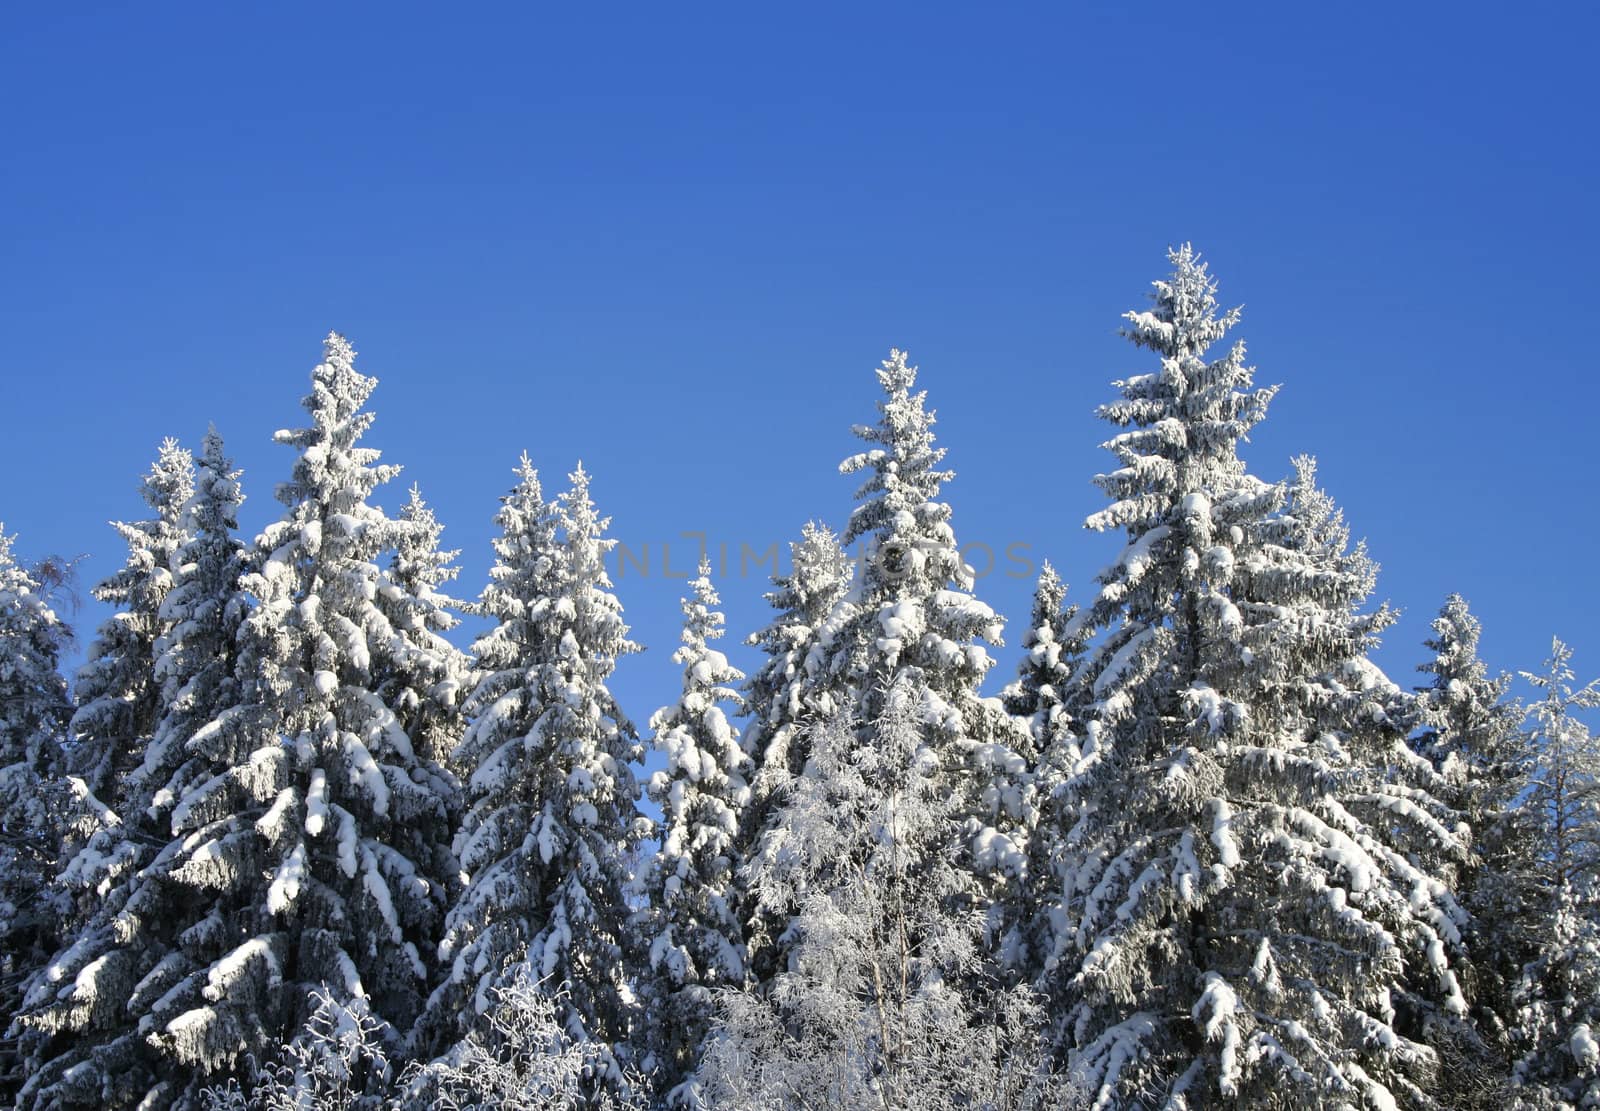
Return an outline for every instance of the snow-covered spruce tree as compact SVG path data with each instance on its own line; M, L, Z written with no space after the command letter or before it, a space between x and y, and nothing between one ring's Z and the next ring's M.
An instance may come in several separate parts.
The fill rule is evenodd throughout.
M638 650L630 641L603 562L612 545L589 497L589 476L580 468L570 476L573 487L553 505L544 501L536 474L524 456L517 485L496 517L503 533L495 543L498 559L478 609L498 624L473 646L482 675L467 702L468 729L454 759L466 782L467 813L456 847L468 884L449 914L439 956L449 976L431 1000L424 1024L428 1050L440 1051L492 1002L494 988L527 961L536 980L565 987L560 1018L572 1038L615 1044L628 1033L621 951L627 919L628 856L645 833L632 766L642 755L636 734L605 685L619 656Z
M1482 627L1460 594L1451 594L1432 623L1433 636L1424 643L1435 655L1418 669L1433 676L1430 683L1418 691L1421 726L1412 738L1415 749L1429 760L1443 781L1435 792L1468 826L1473 855L1451 883L1458 900L1471 917L1465 936L1471 960L1465 985L1475 1021L1487 1042L1504 1053L1513 1016L1510 994L1521 970L1536 954L1528 947L1538 906L1538 826L1529 810L1519 804L1532 769L1530 738L1522 727L1523 707L1508 695L1510 676L1491 677L1477 652Z
M774 589L764 597L778 615L763 629L749 636L745 642L762 650L763 663L744 685L744 702L750 721L743 743L755 766L750 815L758 821L769 800L787 787L805 764L804 748L790 743L815 717L815 708L808 703L812 685L807 665L825 621L849 589L852 575L851 561L832 530L813 520L803 527L801 541L790 544L791 572L772 576Z
M694 1069L712 1017L712 993L722 987L743 985L744 955L734 881L739 820L750 793L746 777L750 763L723 705L741 706L733 685L745 679L711 643L724 635L724 617L711 578L710 560L702 558L690 597L683 598L684 628L673 660L683 667L683 690L676 703L658 711L651 719L654 749L667 763L648 783L649 796L661 809L660 850L647 866L642 886L649 904L639 921L648 968L642 977L644 1067L656 1074L670 1104L688 1096L677 1087Z
M1001 992L971 974L982 965L982 916L971 907L960 796L947 788L943 704L931 696L916 675L906 671L878 700L871 745L861 744L861 723L837 717L808 726L808 768L781 800L779 825L787 834L784 850L764 877L770 899L797 908L786 939L790 963L767 986L725 990L719 995L720 1017L698 1073L685 1093L695 1105L744 1111L800 1107L939 1109L980 1106L999 1109L1072 1107L1061 1080L1043 1074L1038 1005L1025 989Z
M42 584L13 554L13 540L0 524L0 1005L11 1015L19 1001L17 984L47 958L64 907L59 899L45 898L57 864L63 816L51 807L52 795L42 787L60 771L61 745L69 710L66 685L59 671L59 654L71 635L52 608ZM11 1094L17 1076L10 1045L0 1049L0 1098Z
M1302 708L1310 728L1335 736L1369 717L1382 727L1367 732L1365 758L1369 778L1378 773L1385 779L1380 794L1356 799L1357 813L1373 827L1385 829L1385 846L1427 870L1429 886L1443 885L1451 892L1437 946L1429 945L1426 960L1408 960L1404 977L1389 988L1388 1000L1396 1013L1390 1024L1403 1036L1426 1045L1434 1052L1434 1091L1450 1094L1453 1107L1500 1107L1504 1069L1468 1012L1468 994L1460 988L1473 974L1464 934L1471 921L1456 890L1470 863L1471 830L1452 806L1450 782L1413 748L1417 725L1429 713L1424 701L1399 689L1367 661L1366 653L1397 616L1386 604L1365 615L1359 611L1376 584L1378 566L1369 558L1363 541L1351 548L1349 530L1333 499L1316 484L1316 461L1308 455L1294 458L1294 476L1287 486L1288 507L1266 532L1267 539L1309 560L1311 566L1342 577L1349 590L1325 590L1316 596L1333 614L1310 630L1326 657L1340 662L1323 680L1315 698ZM1408 820L1394 821L1388 812L1403 806L1388 797L1399 794L1421 809L1408 812Z
M92 590L96 599L119 608L100 628L75 685L77 708L69 728L73 738L68 766L88 790L91 810L97 801L117 812L123 808L118 794L124 775L141 764L161 711L161 685L155 674L157 643L168 627L161 614L162 600L173 584L173 557L189 539L183 513L194 490L195 468L191 453L169 437L160 446L158 457L141 483L140 494L155 514L150 520L112 523L130 549L124 566Z
M926 686L934 711L944 786L959 799L955 813L964 828L963 855L974 875L984 874L989 883L974 883L974 904L987 903L987 887L1019 879L1033 803L1022 762L1013 749L1016 726L997 699L981 698L977 689L993 660L980 642L999 645L1002 623L992 610L972 596L973 574L961 559L949 521L950 507L936 499L952 473L939 469L945 449L935 447L925 391L913 392L917 372L896 349L875 373L884 392L878 423L855 427L857 436L880 446L844 460L842 473L868 472L841 540L845 547L860 541L865 551L853 587L833 608L806 660L806 690L798 697L819 716L849 715L862 731L859 743L869 748L881 705L897 676L914 671ZM786 910L762 898L750 927L751 970L763 982L786 965L780 925ZM769 817L763 820L745 869L753 890L782 855L789 834Z
M1600 678L1575 688L1570 648L1556 637L1543 674L1523 672L1521 676L1544 694L1528 711L1537 755L1529 804L1542 822L1547 843L1546 887L1552 892L1563 886L1580 889L1600 878L1600 750L1600 741L1576 715L1580 712L1600 707Z
M1600 1106L1600 979L1600 916L1593 891L1581 893L1566 885L1555 891L1536 937L1542 948L1538 957L1527 966L1513 994L1517 1009L1514 1039L1521 1052L1511 1071L1517 1106L1563 1108L1590 1108Z
M1079 618L1077 633L1095 636L1077 676L1089 693L1081 761L1056 821L1068 822L1045 979L1064 1009L1066 1049L1095 1106L1208 1106L1218 1100L1303 1106L1426 1105L1435 1055L1399 1031L1391 987L1422 968L1443 1007L1465 1010L1445 956L1462 916L1437 874L1460 847L1424 790L1389 781L1388 768L1409 754L1392 709L1399 693L1365 657L1389 613L1361 613L1375 568L1302 480L1287 506L1288 491L1247 475L1236 446L1263 415L1273 390L1254 388L1242 343L1209 362L1205 355L1238 318L1217 312L1215 284L1188 246L1172 252L1173 277L1156 283L1151 309L1128 314L1128 338L1160 359L1158 369L1117 383L1122 396L1099 411L1122 431L1107 443L1121 467L1096 479L1114 503L1087 521L1094 530L1124 529L1128 546L1100 576L1100 593Z
M446 780L423 758L373 687L375 677L400 671L396 658L429 651L392 624L376 600L395 584L377 561L398 542L398 526L366 499L396 468L377 464L378 452L357 445L373 418L361 409L376 383L356 372L350 344L330 334L305 403L310 427L277 433L276 440L299 449L291 480L277 489L287 514L262 534L245 586L255 601L240 631L240 705L226 708L184 744L211 761L212 776L186 787L169 816L172 841L153 864L167 889L159 911L183 919L178 951L139 973L131 996L115 1004L138 1016L142 1035L157 1054L163 1086L148 1096L152 1106L191 1103L199 1087L249 1073L251 1059L264 1062L301 1027L319 986L341 1001L364 999L374 1018L396 1032L408 1029L424 997L448 879L429 872L448 852ZM103 1098L107 1106L122 1106L120 1090Z
M1600 706L1600 679L1576 688L1569 647L1556 638L1543 674L1521 673L1544 695L1528 710L1537 758L1526 805L1538 823L1542 841L1541 912L1530 937L1536 957L1524 970L1514 994L1517 1008L1515 1039L1520 1052L1512 1080L1531 1095L1541 1092L1554 1102L1584 1107L1600 1106L1600 941L1600 741L1576 715Z
M237 475L214 429L205 440L182 525L189 538L171 557L172 585L161 600L159 618L165 630L153 645L161 711L140 765L129 771L116 795L122 808L68 864L63 885L79 892L95 909L29 985L20 1024L29 1080L24 1106L125 1105L159 1092L158 1059L146 1039L145 1015L167 982L179 980L182 967L203 967L206 942L184 935L210 908L172 874L182 858L182 839L171 836L172 809L194 787L227 770L202 747L188 744L204 727L237 704L236 635L249 605L239 586L245 560L236 532L241 495Z
M421 757L436 767L444 767L461 738L462 722L458 694L470 681L470 660L443 635L460 623L456 613L465 609L465 604L441 592L441 587L457 578L460 569L452 564L459 550L442 551L439 542L443 529L414 484L398 515L396 551L389 568L390 585L376 599L392 625L410 642L425 647L428 651L402 653L389 660L392 670L374 676L377 695L391 708Z
M547 885L540 882L543 864L538 843L529 836L549 791L563 781L556 770L541 780L540 768L550 769L545 749L530 743L531 730L544 714L543 670L559 642L559 620L555 605L568 577L555 504L545 501L537 473L525 453L517 471L518 480L494 518L501 534L492 542L497 558L476 609L496 624L471 646L478 673L462 709L468 723L449 764L463 778L463 814L453 845L467 884L450 906L438 955L444 980L434 991L418 1027L417 1048L422 1057L444 1052L457 1043L494 999L494 989L527 954L527 947L543 920Z
M1023 654L1017 679L1001 692L1006 711L1028 724L1019 753L1031 764L1037 764L1058 738L1065 738L1070 746L1076 733L1072 713L1076 693L1070 682L1083 648L1073 623L1079 607L1065 605L1067 588L1049 561L1044 562L1034 594L1030 625L1021 638Z
M205 974L207 985L155 1035L167 1054L205 1070L228 1066L242 1048L254 1048L258 1031L280 1044L304 1020L319 984L343 1002L363 997L375 1019L407 1032L428 992L428 968L454 867L448 866L450 783L403 729L400 715L414 712L407 683L389 691L399 704L387 703L380 688L395 676L448 675L433 631L411 628L408 620L426 600L408 603L403 585L377 562L415 531L368 502L376 487L399 472L358 443L374 417L363 408L376 383L355 370L355 353L343 337L330 333L305 402L311 426L277 433L275 439L298 450L291 480L276 491L288 512L258 540L260 564L245 581L258 603L245 622L240 674L253 684L245 714L217 724L241 741L236 767L191 790L173 812L173 833L207 830L180 871L197 870L213 856L223 890L242 890L247 898L242 943L221 955Z
M1033 601L1030 625L1020 638L1023 651L1018 677L1002 691L1003 706L1023 727L1016 748L1031 772L1040 815L1049 815L1057 804L1054 800L1081 759L1078 742L1084 697L1072 681L1084 648L1081 629L1075 622L1078 606L1065 604L1066 587L1048 560L1041 569ZM1011 968L1036 966L1050 946L1041 901L1049 898L1050 888L1045 884L1029 883L1016 886L999 909L1004 939L1004 962ZM1064 824L1058 820L1040 820L1028 841L1029 875L1046 877L1061 854L1060 835Z
M803 527L801 540L790 544L791 572L772 576L773 588L764 598L778 614L767 626L747 638L746 643L759 649L764 659L742 690L749 724L744 737L744 748L751 758L751 798L742 813L739 840L741 862L749 860L773 818L773 813L806 765L805 742L811 723L817 720L810 666L820 633L832 611L849 589L853 572L851 561L831 529L812 520ZM786 907L765 913L749 885L750 870L742 867L737 880L740 905L739 916L747 937L777 937L786 926Z

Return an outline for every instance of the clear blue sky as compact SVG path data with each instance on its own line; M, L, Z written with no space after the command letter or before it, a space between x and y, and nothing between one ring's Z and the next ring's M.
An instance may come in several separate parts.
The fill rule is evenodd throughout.
M1276 477L1307 451L1384 568L1379 592L1406 610L1379 660L1409 686L1428 622L1449 590L1463 591L1486 622L1486 654L1495 667L1537 667L1554 632L1572 642L1583 674L1600 674L1594 297L1600 237L1592 48L1600 22L1588 5L1371 6L800 5L270 5L27 5L10 8L0 40L0 355L5 402L0 516L25 555L83 553L86 583L119 565L120 543L105 521L141 514L134 489L164 434L195 444L214 419L246 472L248 530L265 524L291 457L269 434L294 423L324 333L344 330L381 381L371 442L423 487L462 554L467 593L486 579L492 514L523 448L553 480L582 457L620 539L652 546L652 574L617 584L646 656L623 663L615 687L640 723L676 692L677 581L660 575L660 545L704 529L715 542L786 543L811 515L842 524L855 482L834 472L877 397L871 370L894 344L919 362L957 478L948 489L959 537L1051 556L1081 597L1113 546L1080 526L1104 501L1089 479L1110 462L1092 409L1148 360L1116 335L1120 312L1139 305L1170 244L1190 239L1210 258L1264 381L1284 387L1247 454L1257 472ZM761 577L738 578L736 560L721 588L737 635L766 620ZM995 572L979 591L1019 628L1031 584Z

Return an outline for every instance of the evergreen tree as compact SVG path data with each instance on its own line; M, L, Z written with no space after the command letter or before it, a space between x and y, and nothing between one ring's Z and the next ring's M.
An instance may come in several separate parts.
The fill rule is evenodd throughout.
M440 588L457 578L460 569L452 564L460 551L440 549L439 542L443 529L414 484L398 515L396 550L388 571L392 585L376 599L392 625L411 643L424 647L427 651L403 653L390 661L393 671L377 676L376 692L393 711L422 758L443 769L461 738L460 691L469 681L470 662L443 634L456 627L464 604L442 593Z
M1068 822L1045 979L1065 1007L1063 1037L1095 1106L1198 1106L1219 1099L1321 1105L1425 1103L1435 1055L1402 1032L1390 988L1422 968L1441 1007L1464 1011L1447 957L1463 916L1437 875L1460 848L1435 799L1387 774L1405 749L1398 691L1366 657L1389 611L1362 612L1376 570L1303 471L1290 491L1250 477L1236 445L1263 415L1273 390L1254 388L1242 343L1209 362L1205 354L1236 323L1236 311L1218 315L1214 282L1186 246L1170 255L1176 273L1156 285L1152 309L1128 314L1130 340L1160 357L1159 369L1118 383L1122 396L1099 413L1123 431L1107 443L1121 467L1096 479L1114 502L1087 522L1095 530L1124 529L1128 539L1074 633L1092 639L1076 678L1089 694L1081 762L1059 821Z
M1040 814L1028 838L1028 875L1046 878L1063 851L1060 833L1072 823L1061 821L1057 812L1065 785L1081 757L1078 743L1083 696L1072 680L1084 648L1081 628L1075 622L1079 607L1065 604L1066 588L1050 563L1045 561L1035 589L1030 625L1020 639L1024 652L1017 679L1001 693L1006 710L1022 725L1017 751L1030 769ZM1016 884L999 910L1003 916L1004 960L1009 967L1025 968L1039 964L1050 945L1045 921L1050 889L1045 883Z
M1512 1070L1512 1081L1519 1105L1570 1108L1600 1106L1600 992L1600 912L1593 889L1583 893L1566 884L1553 892L1546 921L1538 931L1539 955L1527 966L1515 992L1517 1045L1523 1050Z
M531 831L557 775L542 744L534 744L531 731L544 712L543 671L560 640L556 602L566 570L555 506L544 499L537 473L525 453L521 459L516 486L503 499L495 520L502 533L492 542L497 558L477 609L496 624L471 646L479 673L462 709L468 724L449 762L463 776L463 814L453 846L467 882L449 909L439 953L444 980L435 990L419 1027L419 1050L425 1055L444 1051L464 1037L475 1015L485 1012L542 923L547 885L539 881L546 862Z
M100 628L76 683L76 709L70 727L74 739L69 767L95 799L116 811L122 809L117 793L123 776L141 763L161 711L161 685L155 674L156 644L167 629L160 612L163 598L173 585L173 558L188 539L183 513L193 492L195 471L191 453L169 437L161 444L158 457L141 484L141 496L155 514L150 520L112 523L130 548L124 567L92 590L97 600L120 607Z
M745 677L710 643L724 635L724 618L710 576L710 560L703 558L690 596L682 600L684 619L682 643L672 659L683 667L683 690L677 702L658 711L651 719L655 751L666 759L666 767L652 776L647 791L662 813L661 850L648 864L643 886L650 905L642 921L648 953L648 971L645 977L645 1043L671 1103L690 1097L678 1084L693 1070L711 1022L713 993L719 988L743 986L744 972L742 933L735 902L736 833L749 793L746 775L750 762L722 706L740 702L732 685Z
M310 426L275 435L298 452L291 480L277 489L287 514L262 534L243 584L253 601L239 632L238 699L183 741L183 750L205 758L209 776L186 778L168 816L171 840L149 867L156 886L109 925L119 947L76 971L64 999L91 1012L116 1008L136 1017L143 1044L156 1053L159 1085L146 1093L130 1091L130 1073L108 1068L109 1084L98 1092L79 1090L74 1071L38 1073L37 1098L47 1106L97 1099L108 1106L192 1104L202 1086L249 1073L250 1061L266 1061L303 1025L319 987L341 1002L361 1001L393 1039L409 1027L424 998L447 879L432 872L447 851L447 781L418 753L394 712L374 690L380 677L407 671L406 657L432 651L392 624L378 598L393 600L397 586L377 560L397 545L401 528L366 499L397 470L357 443L374 418L362 409L376 382L355 372L353 349L337 334L328 336L306 400ZM176 948L145 969L146 949L127 946L159 917L176 938ZM132 983L131 995L98 987ZM71 962L50 977L64 984ZM62 1090L45 1097L54 1075Z
M833 608L807 658L807 690L800 699L820 716L847 715L860 725L862 746L873 746L872 729L888 691L898 677L913 674L925 685L934 710L943 780L958 799L964 858L972 874L987 873L996 884L1020 877L1033 802L1021 761L1012 748L1014 726L998 700L980 698L978 687L993 661L979 641L1000 644L1001 622L994 612L972 595L973 573L961 560L950 521L950 507L936 499L950 472L939 469L945 449L935 447L925 391L913 392L917 374L897 349L876 373L884 395L877 424L855 427L856 435L879 446L843 461L842 473L867 472L841 543L864 542L864 558L853 588ZM754 972L763 982L786 965L782 908L763 899L749 938ZM765 884L762 875L777 866L791 834L769 818L761 826L747 870L752 890ZM987 892L975 881L971 894L975 905L986 908Z
M1030 625L1020 640L1024 652L1017 679L1002 692L1005 710L1028 725L1018 751L1030 764L1037 764L1059 739L1072 746L1076 732L1073 714L1075 693L1071 683L1074 668L1083 650L1074 622L1079 607L1065 605L1066 587L1048 560L1044 563L1035 589Z
M556 621L552 658L541 668L543 707L533 733L554 756L553 766L565 775L558 790L547 796L532 833L554 881L545 904L547 915L530 945L529 959L542 979L567 986L572 998L563 1019L571 1036L615 1043L626 1035L629 1019L621 950L629 911L630 858L650 825L636 809L640 792L632 769L644 755L635 730L605 685L620 656L640 650L629 639L604 563L616 541L603 537L610 519L597 516L589 491L589 477L580 466L569 477L572 486L558 498L564 545L562 588L553 605Z
M1435 655L1418 669L1433 676L1427 687L1420 689L1421 725L1413 744L1439 774L1435 792L1466 826L1474 854L1451 885L1471 918L1466 935L1471 964L1470 996L1475 1020L1489 1042L1503 1050L1513 1018L1511 993L1522 968L1536 956L1528 947L1538 906L1538 829L1529 811L1520 804L1531 774L1531 741L1521 726L1523 707L1508 695L1510 676L1492 676L1477 655L1481 626L1460 594L1451 594L1432 623L1433 637L1424 643Z
M612 545L589 497L589 476L579 467L555 506L544 501L536 474L524 456L517 486L502 504L496 564L479 609L498 624L473 646L483 673L466 705L470 724L455 757L465 777L468 807L456 848L469 882L447 921L440 957L451 970L431 1001L425 1025L433 1048L448 1044L452 1024L488 1008L496 987L523 973L513 965L526 960L535 980L563 986L562 1023L572 1038L615 1044L628 1032L621 955L627 916L628 857L648 825L637 811L638 789L631 766L642 756L634 731L605 685L619 656L634 651L603 563Z
M171 586L162 597L157 616L163 631L153 644L159 714L140 765L130 770L116 794L120 807L70 863L62 879L94 909L31 985L20 1017L30 1079L22 1094L24 1106L126 1106L151 1098L153 1107L174 1096L161 1082L162 1064L147 1041L149 1010L167 988L210 961L215 939L185 933L206 914L191 889L172 874L183 857L183 840L171 837L173 807L193 788L224 769L207 753L202 729L237 704L236 637L248 605L239 587L245 559L236 532L241 495L237 475L214 428L207 436L180 527L188 539L170 558Z
M805 524L800 542L790 543L791 573L772 577L774 589L764 597L778 615L768 626L747 638L747 643L762 650L764 662L745 684L744 701L750 721L744 744L756 767L751 815L758 823L769 799L787 787L805 764L805 750L791 742L815 717L815 708L806 702L811 689L808 667L822 626L849 588L852 575L851 561L833 532L815 521Z
M763 653L763 663L744 685L744 703L750 720L743 744L752 761L750 801L741 815L739 892L741 920L747 937L776 938L785 928L787 908L764 910L752 888L762 866L752 862L762 839L776 829L774 808L780 806L806 765L809 728L818 719L812 678L820 631L850 586L853 565L832 530L814 521L804 525L800 542L790 544L791 572L773 576L773 587L764 597L778 614L769 625L746 639Z
M1597 879L1600 858L1600 742L1575 714L1600 706L1600 678L1575 688L1569 646L1554 638L1551 656L1542 675L1522 671L1523 678L1545 693L1529 710L1537 759L1528 803L1543 825L1547 852L1546 888L1553 892L1564 887L1579 890Z
M240 584L247 565L245 547L238 537L238 512L244 501L237 471L214 427L204 437L193 494L185 510L185 530L189 537L172 562L175 584L163 599L160 616L166 631L156 644L156 675L161 684L161 716L141 766L131 773L124 793L126 822L165 838L170 836L170 812L191 787L212 775L206 753L190 745L197 733L240 700L234 672L238 635L249 606Z
M59 672L59 654L71 635L52 608L42 583L13 554L14 539L0 525L0 988L0 1004L9 1016L17 1007L19 981L45 959L55 936L55 921L65 907L49 895L61 837L61 815L53 810L46 784L60 772L61 742L69 710L66 685ZM16 1081L15 1062L8 1046L0 1056L0 1096L10 1095Z
M1544 696L1528 711L1537 758L1525 804L1537 822L1542 841L1541 912L1529 934L1534 958L1525 968L1514 993L1517 1007L1515 1039L1521 1052L1512 1073L1515 1084L1531 1093L1542 1092L1559 1104L1585 1107L1600 1106L1600 997L1595 986L1600 979L1600 741L1576 715L1600 705L1600 679L1575 688L1570 647L1556 638L1543 674L1521 673Z

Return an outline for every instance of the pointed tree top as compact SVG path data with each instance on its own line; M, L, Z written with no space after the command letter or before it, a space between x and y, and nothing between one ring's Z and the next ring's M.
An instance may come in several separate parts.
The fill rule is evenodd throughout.
M146 502L165 517L174 517L193 494L194 482L194 460L190 451L182 447L175 438L165 437L159 446L157 458L141 482L141 494Z
M948 507L936 502L942 485L954 477L954 472L936 469L946 455L945 449L936 446L932 427L936 422L936 413L926 407L926 391L911 392L917 369L907 364L905 352L895 348L876 372L887 396L876 404L881 416L875 425L857 425L852 429L859 438L883 447L855 454L838 465L842 475L865 471L869 474L856 493L857 504L844 531L841 543L848 544L867 534L883 529L896 530L919 518L925 526L934 526L948 516Z
M302 405L312 415L317 426L324 431L349 423L354 426L349 438L353 443L372 422L372 414L359 412L377 385L377 378L360 374L355 368L356 352L344 336L331 331L323 343L323 360L312 371L312 392L304 398Z
M712 565L707 555L702 554L698 567L698 576L690 585L692 594L681 599L681 606L685 620L681 637L683 644L702 649L707 643L725 636L725 616L719 611L720 598L711 579Z
M1481 633L1481 623L1471 612L1465 599L1457 592L1448 596L1431 625L1434 636L1424 642L1425 646L1436 653L1436 659L1418 665L1418 671L1434 673L1443 679L1456 678L1479 681L1487 676L1487 666L1476 656Z
M208 422L207 430L202 441L202 459L206 461L208 465L224 461L224 441L214 422Z
M916 384L917 368L908 364L908 353L898 348L891 348L889 358L883 361L876 374L885 392L894 395L906 395Z
M1218 316L1217 283L1211 276L1207 265L1189 243L1180 247L1168 250L1168 259L1174 269L1170 278L1155 281L1150 296L1154 308L1144 311L1131 311L1123 315L1130 325L1122 331L1137 345L1153 349L1170 356L1199 354L1222 337L1239 320L1240 310L1236 307Z
M1058 598L1064 597L1064 588L1061 578L1049 560L1045 558L1042 562L1038 580L1037 593L1041 596L1054 596Z
M569 529L569 537L574 539L580 536L597 537L610 525L610 519L598 517L590 492L592 478L585 470L580 459L574 471L569 473L570 488L559 497ZM612 542L602 540L605 550L609 550Z

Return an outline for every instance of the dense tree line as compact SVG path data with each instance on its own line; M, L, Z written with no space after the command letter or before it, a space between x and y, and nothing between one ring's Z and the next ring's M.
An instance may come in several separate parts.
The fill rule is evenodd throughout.
M767 596L773 611L748 678L716 646L726 626L707 561L684 597L680 696L636 727L607 686L619 658L636 651L606 569L612 542L581 464L553 496L525 455L499 511L490 582L473 603L450 597L454 557L417 489L393 517L372 499L399 471L363 443L374 385L336 334L313 372L305 427L276 434L294 454L279 518L252 541L238 535L241 481L214 429L194 454L167 440L142 485L146 518L118 525L128 559L94 594L115 607L70 686L60 672L69 633L52 606L59 568L22 562L0 529L0 977L10 1021L0 1057L4 1095L20 1108L805 1108L1600 1107L1600 746L1581 719L1600 703L1600 682L1581 684L1560 640L1522 703L1478 658L1479 624L1459 595L1446 599L1409 689L1370 658L1394 611L1371 602L1378 570L1303 456L1277 481L1251 474L1237 449L1270 406L1200 257L1184 246L1124 332L1147 361L1101 408L1115 467L1095 479L1110 501L1086 523L1125 542L1079 603L1046 564L1008 686L986 697L1003 630L960 557L933 414L903 351L878 368L878 414L841 470L863 480L841 532L807 522ZM466 612L488 625L465 651L448 635Z

